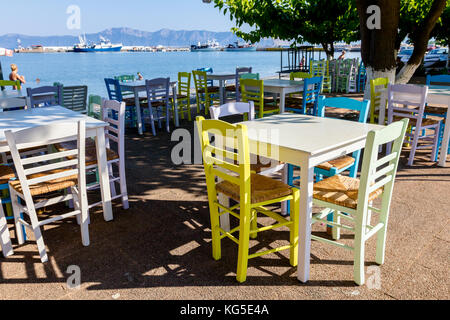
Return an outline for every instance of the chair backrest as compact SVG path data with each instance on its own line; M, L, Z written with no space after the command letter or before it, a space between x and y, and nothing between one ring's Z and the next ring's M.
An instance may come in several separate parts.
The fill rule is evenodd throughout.
M105 82L108 94L109 100L115 100L120 102L123 101L123 97L119 81L115 79L107 78L104 79Z
M87 112L87 100L88 86L63 86L63 105L64 107L74 111L85 113Z
M156 79L146 80L146 88L149 107L155 106L156 107L155 103L162 102L167 106L169 102L170 78L154 78Z
M209 198L211 200L217 194L215 177L217 177L240 186L240 193L241 199L249 199L250 195L250 157L247 127L241 124L232 124L219 120L206 120L199 115L196 120L202 151L204 166Z
M189 99L190 94L191 82L191 73L189 72L179 72L178 75L178 93L183 95L187 95Z
M328 60L311 60L310 63L310 73L314 76L328 76L329 74L329 65Z
M317 115L318 104L319 96L321 92L323 80L322 76L318 77L304 78L303 101L303 114L307 113L306 112L306 104L314 104L313 113L315 115Z
M252 67L237 67L235 72L235 77L236 95L236 100L239 101L240 101L240 85L239 81L242 75L250 73L252 73Z
M388 123L392 123L395 117L407 118L416 120L416 126L421 127L428 91L428 86L421 86L406 84L398 84L394 85L390 84L388 86Z
M248 102L253 101L255 108L260 109L264 104L264 84L263 80L249 79L241 78L240 81L241 92L242 102ZM261 117L263 115L258 115Z
M9 98L5 99L1 99L0 102L0 109L2 109L2 111L9 111L23 109L26 107L27 103L26 99L24 98Z
M383 92L387 89L389 82L389 78L375 78L377 79L373 79L370 81L371 99L370 97L371 104L371 108L370 123L375 123L375 112L377 109L380 110L380 108L386 108L387 100L385 101L385 105L381 107L381 97Z
M259 73L245 73L240 76L240 79L249 79L260 80L260 77Z
M5 86L6 87L11 86L13 90L20 90L21 88L21 82L18 80L14 81L6 80L0 80L0 87L1 87L3 91Z
M135 76L133 75L118 75L120 76L115 76L114 79L119 81L120 82L131 82L135 81Z
M311 73L301 72L291 72L290 75L290 80L303 79L307 78L311 78L313 75Z
M101 118L102 98L102 96L90 94L88 100L88 116L93 117L99 119Z
M6 139L11 152L11 154L27 205L33 201L30 190L30 186L45 182L57 180L75 176L78 180L79 188L85 188L86 184L85 163L85 147L86 133L84 120L77 122L65 122L55 123L45 126L41 126L30 128L15 132L9 130L5 132ZM20 150L36 147L46 146L51 144L77 140L77 147L76 149L42 155L31 155L21 159ZM81 189L80 192L85 192L85 189Z
M369 195L381 189L383 193L381 198L382 200L381 207L383 211L388 213L392 196L392 192L396 175L403 142L405 137L409 121L407 118L400 121L395 122L380 130L369 132L365 146L358 193L358 203L357 210L360 212L366 212L369 205ZM380 148L384 145L394 142L390 153L386 155L379 153ZM367 224L367 216L363 216L361 220L363 226Z
M427 75L426 80L426 85L433 85L434 83L441 84L449 85L450 87L450 75Z
M107 148L111 148L111 141L116 142L117 149L120 159L124 159L125 153L125 113L126 105L124 102L120 102L113 100L107 100L103 99L101 103L102 115L102 120L109 124L105 129L105 143Z
M222 117L239 114L243 114L246 116L246 120L251 121L255 119L254 101L247 102L233 102L229 103L219 106L214 106L210 107L211 119L218 120Z
M205 92L206 93L208 92L207 88L209 84L208 85L207 74L205 71L193 70L192 72L195 86L197 93L201 90Z
M32 108L43 106L63 105L63 99L62 86L42 86L44 87L31 88L27 88L27 95L29 99L31 107Z
M205 68L200 68L196 70L199 71L204 71L204 72L212 74L213 72L213 68L209 67L203 67ZM207 85L209 86L213 86L213 80L207 80Z
M368 100L360 101L355 99L344 97L337 97L327 98L324 96L320 96L318 102L318 116L325 117L325 107L330 107L334 108L351 110L359 112L358 122L362 123L366 123L370 107L370 101Z

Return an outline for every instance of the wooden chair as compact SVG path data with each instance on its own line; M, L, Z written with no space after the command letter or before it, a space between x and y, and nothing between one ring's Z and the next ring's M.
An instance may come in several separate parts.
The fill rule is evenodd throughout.
M413 163L415 154L417 149L424 149L432 146L431 161L435 160L437 152L439 131L441 120L424 118L424 113L428 90L427 86L404 85L404 84L393 85L389 84L388 87L388 124L403 118L410 118L411 133L405 134L411 141L411 149L408 161L410 167ZM435 134L427 134L427 130L433 130ZM417 144L421 141L424 142L419 145Z
M365 90L367 78L367 72L365 66L363 62L361 62L359 66L357 78L357 92L364 92Z
M13 90L21 90L21 82L18 80L14 81L6 80L0 80L0 88L3 90L5 90L5 87L12 87Z
M200 112L202 104L206 115L210 107L215 103L219 103L220 99L219 98L219 87L210 85L208 82L207 75L206 71L192 71L196 91L197 113L201 113Z
M440 127L440 132L438 142L438 151L441 147L444 133L445 124L447 121L447 108L438 106L429 106L428 103L425 107L424 115L427 117L431 116L443 118ZM426 81L426 85L429 86L434 84L450 86L450 75L427 75ZM448 153L450 153L450 144L448 148ZM435 161L437 161L438 153L436 155Z
M206 120L202 117L197 117L197 124L202 150L208 194L212 235L212 253L215 260L221 259L221 239L227 237L239 245L237 272L237 281L245 282L247 273L248 259L283 250L290 250L290 265L297 266L298 242L299 190L292 188L281 182L261 175L251 173L249 145L246 125L235 125L219 120ZM283 246L260 252L249 254L249 238L256 238L258 233L280 227L288 227L290 232L289 245ZM296 208L289 221L278 214L269 210L265 207L279 202L293 200ZM229 231L220 228L219 217L221 213L219 209L224 213L228 213L239 220L239 226ZM257 224L257 213L263 214L275 220L276 224L259 228ZM231 207L226 207L219 203L217 194L223 194L239 203ZM214 137L215 145L211 145L210 134ZM235 232L239 232L239 238L233 236ZM216 178L224 180L216 184ZM226 138L231 138L233 142L228 142ZM217 145L226 146L222 149ZM236 152L227 150L238 150Z
M211 74L213 73L213 68L209 67L205 67L201 68L198 68L197 71L201 71ZM207 80L207 84L209 87L213 87L214 85L214 81L212 80Z
M98 95L96 95L90 94L88 100L88 116L98 119L102 118L101 117L101 111L102 101L102 97Z
M46 250L40 227L44 225L70 217L76 216L81 228L82 242L84 246L89 246L88 217L88 212L86 192L85 163L85 122L58 123L47 126L41 126L22 130L16 132L6 131L5 135L11 152L18 180L10 181L9 186L16 227L16 231L19 244L23 244L24 240L21 225L30 228L34 233L42 263L48 261ZM43 146L62 141L71 141L77 139L77 149L69 151L57 152L50 154L21 158L19 151L27 147ZM58 215L54 217L39 221L35 210L70 200L75 203L75 211ZM71 193L42 200L45 195L51 196L54 192L63 190L71 188ZM21 211L29 216L31 223L26 222L20 215ZM67 156L73 156L73 160L67 160ZM18 199L24 201L25 205L20 204ZM34 199L38 200L35 204Z
M242 101L247 103L251 101L254 103L257 116L257 118L262 118L266 115L274 114L279 112L279 108L271 100L265 99L264 94L264 80L251 79L252 74L244 74L245 78L241 76L240 83Z
M181 119L185 119L185 114L187 114L187 118L190 122L192 120L191 111L190 101L191 99L190 95L191 81L191 72L178 72L178 93L176 98L178 110L178 112L181 116ZM172 111L174 120L175 122L175 111L174 107L173 98L172 99Z
M11 200L9 196L9 186L8 184L9 180L15 178L15 174L13 170L10 166L4 165L0 165L0 191L2 194L0 197L0 244L4 258L13 254L13 249L11 243L8 226L7 225L7 217L6 217L3 209L3 205L5 205L7 209L11 210Z
M126 106L126 124L133 127L137 125L136 108L135 100L133 93L133 97L124 97L121 88L119 80L108 78L104 79L106 86L109 100L115 100L119 102L125 102ZM147 98L145 97L140 97L139 99L140 103L144 103Z
M225 87L225 91L228 92L235 93L236 97L236 102L239 102L241 98L240 90L239 81L242 75L248 73L252 73L252 67L240 67L236 68L235 84L231 85Z
M378 116L376 113L378 110L378 114L383 107L385 111L387 107L387 100L382 99L383 92L386 91L389 83L389 78L378 78L370 80L370 91L371 95L370 104L371 102L370 111L370 123L374 124L378 122Z
M310 74L314 77L323 77L322 87L321 88L321 92L323 92L330 93L332 89L331 86L331 78L329 70L329 61L327 60L311 60L310 63Z
M42 86L44 87L31 88L27 88L27 95L29 98L31 108L39 107L44 106L42 107L58 105L63 106L63 97L62 86Z
M313 115L317 115L317 108L319 96L321 91L323 77L312 77L310 78L304 78L304 87L303 92L301 98L294 97L286 98L286 104L285 111L296 113L304 114L308 113Z
M365 241L377 234L376 264L384 264L387 227L394 183L403 142L408 125L408 119L404 119L377 131L369 132L366 143L360 179L337 175L326 179L314 184L313 205L326 208L313 216L312 223L324 223L333 225L333 240L315 235L311 235L312 239L353 251L354 269L354 280L356 284L363 285L365 281L364 265L365 257ZM340 237L340 228L355 232L353 247L337 241ZM393 142L393 149L385 156L380 157L378 152L381 146ZM379 214L378 223L373 226L371 222L371 211ZM381 204L376 207L372 203L376 198L381 199ZM326 221L327 216L333 214L333 222ZM341 223L341 220L347 220L351 225Z
M83 113L87 113L87 100L88 86L63 86L62 93L63 91L63 106L68 109L78 112Z
M156 130L154 121L157 121L159 128L162 128L162 120L165 119L166 125L166 131L170 133L170 107L169 100L170 82L170 78L156 78L151 80L146 80L146 88L148 104L148 109L150 121L151 126L153 135L156 136Z

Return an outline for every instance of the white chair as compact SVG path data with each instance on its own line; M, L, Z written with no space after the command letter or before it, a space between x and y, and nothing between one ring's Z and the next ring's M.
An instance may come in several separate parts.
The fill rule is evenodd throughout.
M10 238L9 231L4 213L3 206L1 198L0 199L0 243L3 255L5 257L9 256L13 254L13 251Z
M4 132L10 149L18 179L9 182L9 187L14 215L15 225L19 244L24 244L24 239L21 226L28 227L34 232L41 260L44 264L48 259L40 228L41 226L70 217L76 216L81 226L82 242L84 246L89 246L88 215L88 208L86 191L85 162L85 124L83 120L79 122L59 123L31 128L15 132L9 131ZM26 148L42 146L64 141L73 141L75 138L77 142L77 148L73 150L21 158L19 151ZM67 213L57 215L39 222L36 210L73 199L75 210ZM56 196L50 195L57 191L62 191L68 188L71 190L71 194ZM21 211L30 217L30 224L21 218ZM35 204L33 197L40 197ZM42 199L44 195L52 197L48 199ZM25 205L20 204L18 199L24 201Z

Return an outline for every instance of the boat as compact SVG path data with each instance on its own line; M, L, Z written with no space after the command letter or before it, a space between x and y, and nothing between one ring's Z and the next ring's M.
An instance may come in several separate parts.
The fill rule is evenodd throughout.
M448 48L437 48L433 50L432 50L427 54L426 55L424 59L424 67L427 73L428 72L434 70L438 71L446 67L449 57L448 52L449 54Z
M246 44L240 45L238 42L234 42L236 43L230 44L223 50L228 51L256 51L256 46L254 45Z
M218 51L222 50L222 48L216 40L211 40L213 41L208 40L208 42L203 44L200 43L200 42L196 45L191 45L191 52L201 52Z
M107 39L101 36L100 37L100 43L98 44L88 44L86 37L79 36L79 43L74 46L73 49L74 52L120 52L123 46L122 44L113 44Z
M400 50L397 56L402 62L406 64L409 60L414 50L414 48L412 47L405 47Z

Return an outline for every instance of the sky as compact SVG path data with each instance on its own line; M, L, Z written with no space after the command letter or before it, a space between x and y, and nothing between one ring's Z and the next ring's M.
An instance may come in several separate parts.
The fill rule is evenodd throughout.
M96 33L112 27L126 27L146 31L155 31L165 28L176 30L192 30L229 31L234 25L230 18L215 8L213 3L207 4L200 0L82 0L30 0L10 1L2 0L4 10L0 10L0 35L11 33L42 36L57 35L77 35L81 33ZM80 16L75 15L79 7Z

